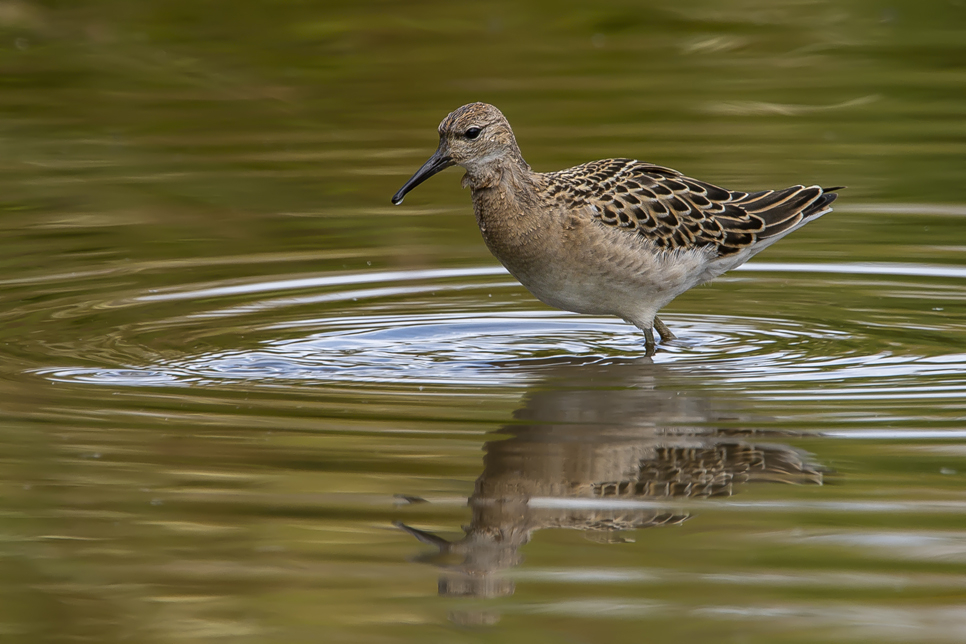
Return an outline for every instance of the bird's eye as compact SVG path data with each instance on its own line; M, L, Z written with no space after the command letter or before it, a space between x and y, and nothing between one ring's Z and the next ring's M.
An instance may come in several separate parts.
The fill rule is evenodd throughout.
M465 131L464 135L467 139L471 140L476 139L480 134L483 128L475 127L471 127Z

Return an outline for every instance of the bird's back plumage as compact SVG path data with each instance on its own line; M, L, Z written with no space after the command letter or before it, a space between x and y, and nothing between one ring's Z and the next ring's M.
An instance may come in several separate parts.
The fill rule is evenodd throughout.
M794 186L778 191L747 192L727 190L709 183L690 178L672 169L629 159L604 159L544 175L548 181L546 196L573 208L590 207L596 220L607 226L637 235L662 250L688 250L702 248L712 251L714 256L725 257L781 237L813 218L826 213L838 194L825 192L818 186Z

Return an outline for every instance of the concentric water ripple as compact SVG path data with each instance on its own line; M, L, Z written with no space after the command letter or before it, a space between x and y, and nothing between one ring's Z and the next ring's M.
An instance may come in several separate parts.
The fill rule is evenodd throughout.
M112 302L114 309L143 307L145 320L121 327L109 338L100 338L86 355L96 355L103 366L45 368L38 371L53 380L120 386L177 386L239 382L269 385L334 381L478 386L518 384L540 377L542 364L643 360L643 340L637 329L616 319L574 315L558 311L496 310L492 293L521 288L512 280L478 282L505 273L490 267L336 275L237 285L208 285L141 294ZM860 329L843 330L780 318L674 315L666 317L680 338L661 347L653 362L739 388L750 382L768 381L756 394L773 398L810 400L834 396L856 399L951 398L965 395L966 387L959 376L966 370L966 351L924 355L876 340ZM889 264L758 264L743 267L745 271L881 278L926 276L951 280L954 297L966 275L960 267ZM150 306L195 302L189 313L151 318ZM230 348L187 353L169 339L159 344L158 336ZM323 317L303 314L320 305L336 306L339 314ZM423 307L428 296L434 297L433 312L412 313ZM278 296L284 291L298 291L296 295ZM150 347L168 345L152 354Z
M160 361L146 368L102 369L68 368L45 371L50 378L119 385L213 383L220 380L273 381L335 380L363 382L402 382L475 385L505 384L534 376L539 364L550 359L587 362L640 359L644 353L643 338L635 328L617 320L550 312L523 312L485 315L461 313L424 315L392 315L339 318L327 321L313 320L310 327L327 329L298 339L265 341L257 350L215 352L181 359ZM709 357L729 356L718 368L740 369L743 363L768 364L772 370L795 363L796 345L846 335L835 331L804 330L782 321L726 318L715 316L699 319L672 317L681 339L669 345L654 359L658 362L703 362Z

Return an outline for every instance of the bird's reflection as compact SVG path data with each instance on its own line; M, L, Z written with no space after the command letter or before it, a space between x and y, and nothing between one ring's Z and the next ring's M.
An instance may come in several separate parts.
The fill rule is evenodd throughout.
M484 468L468 501L473 515L462 539L453 542L402 523L396 525L439 551L421 558L441 567L440 595L488 598L513 594L514 584L500 573L522 562L520 549L539 529L562 528L582 530L597 541L621 541L626 531L681 524L690 518L688 511L668 509L667 500L735 495L742 484L759 481L792 484L822 484L822 469L793 447L769 441L777 435L734 430L740 419L728 415L725 402L669 385L682 379L648 360L605 365L563 364L541 368L542 380L532 387L511 423L484 445ZM618 503L614 500L658 501L662 503Z

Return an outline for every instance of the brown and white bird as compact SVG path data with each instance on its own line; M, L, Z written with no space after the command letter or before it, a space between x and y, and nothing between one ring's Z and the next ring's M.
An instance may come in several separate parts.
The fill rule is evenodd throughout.
M391 199L398 206L409 191L438 172L457 164L467 170L461 184L471 189L477 222L489 251L537 298L554 307L579 313L615 315L640 328L645 334L647 355L654 353L654 328L665 342L675 337L655 314L675 297L738 266L785 235L828 212L837 194L816 185L755 192L732 191L688 177L672 169L626 158L604 159L551 173L535 173L524 160L507 119L494 105L473 102L452 112L439 124L439 146L433 155Z

